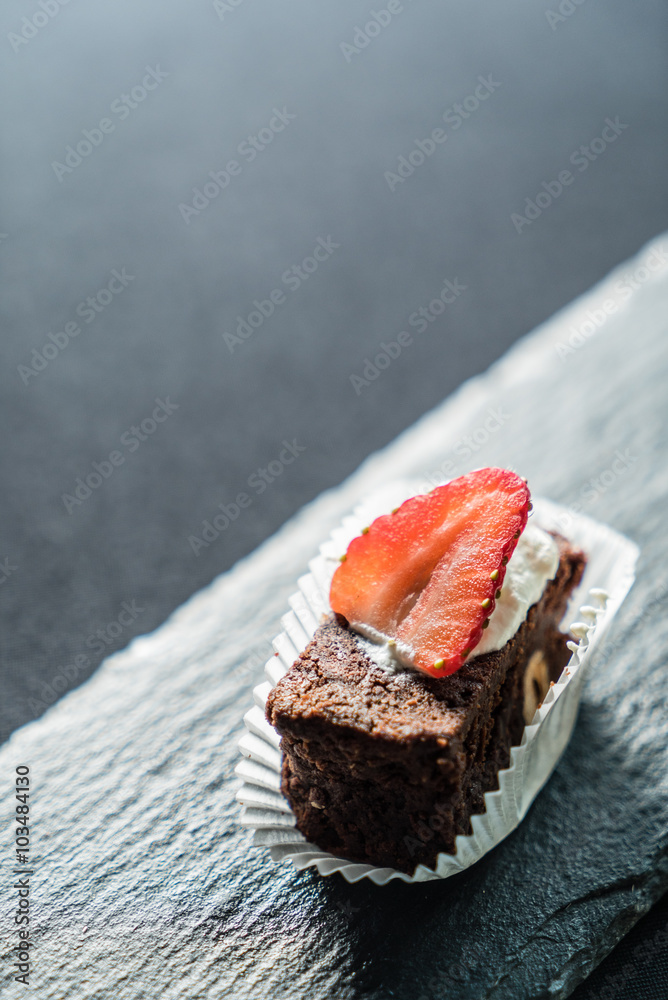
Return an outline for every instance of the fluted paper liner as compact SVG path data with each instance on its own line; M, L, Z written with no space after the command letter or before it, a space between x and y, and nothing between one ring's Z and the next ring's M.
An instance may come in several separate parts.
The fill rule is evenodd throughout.
M561 627L579 640L570 642L571 659L524 731L520 745L510 748L510 767L499 772L499 788L484 795L485 812L471 817L472 834L457 836L455 854L438 853L435 870L418 864L413 875L338 858L308 842L295 827L295 816L280 790L281 753L279 735L267 721L264 712L268 693L307 646L323 615L330 612L328 597L331 577L349 542L371 521L421 490L415 483L398 483L377 492L345 519L309 565L311 572L298 580L299 591L289 599L290 610L281 620L283 630L273 642L275 653L264 667L267 679L253 690L255 704L245 715L246 732L238 743L244 759L235 770L244 782L236 797L243 805L241 824L254 830L254 845L268 847L274 861L288 859L299 869L314 865L322 876L338 871L351 883L367 877L380 886L396 878L408 883L447 878L471 866L515 829L552 772L571 736L588 664L632 584L639 550L634 543L605 525L543 499L533 499L535 522L542 528L559 531L586 552L588 560L583 579L571 598Z

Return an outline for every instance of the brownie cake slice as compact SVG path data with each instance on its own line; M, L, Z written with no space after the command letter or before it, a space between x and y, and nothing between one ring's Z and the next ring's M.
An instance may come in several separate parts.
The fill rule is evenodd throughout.
M509 765L511 746L519 744L524 727L569 659L567 639L558 629L570 594L582 577L586 557L558 534L559 568L513 637L500 650L469 658L456 672L441 678L410 669L391 672L378 665L367 652L368 648L341 615L333 615L318 628L312 641L267 698L266 717L282 737L282 789L296 816L298 829L313 844L345 859L390 867L412 874L418 862L433 868L439 852L454 853L456 835L471 833L470 816L484 811L483 794L498 787L497 772Z

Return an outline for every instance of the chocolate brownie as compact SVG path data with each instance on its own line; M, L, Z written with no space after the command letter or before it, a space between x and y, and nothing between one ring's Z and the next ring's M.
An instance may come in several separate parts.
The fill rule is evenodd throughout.
M298 828L311 843L340 857L413 873L418 862L433 868L439 852L454 853L456 835L471 833L470 816L484 811L483 793L498 787L497 772L509 765L511 746L519 744L524 726L569 659L567 637L558 630L570 594L582 576L586 557L557 535L560 557L557 573L518 630L501 650L470 658L455 674L437 679L411 669L390 673L372 661L344 618L333 615L318 628L311 642L268 697L266 716L282 737L282 789L296 816Z

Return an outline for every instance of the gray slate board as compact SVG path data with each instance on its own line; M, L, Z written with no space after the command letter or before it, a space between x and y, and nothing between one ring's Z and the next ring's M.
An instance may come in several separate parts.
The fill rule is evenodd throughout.
M634 260L517 346L485 375L468 383L340 486L309 505L261 548L184 605L163 627L107 660L91 680L13 736L0 753L2 787L3 922L12 917L17 901L11 888L13 777L15 765L28 763L32 771L34 991L39 1000L176 998L456 998L466 1000L566 997L668 886L668 723L665 710L668 556L665 530L668 285L668 239L655 243L654 273ZM455 879L419 886L358 884L274 865L237 824L236 740L288 597L320 542L359 498L386 479L434 474L449 459L458 473L487 463L513 466L527 476L534 492L570 504L628 534L641 548L637 581L591 671L575 735L557 771L518 830L479 864ZM26 996L25 987L4 977L0 997ZM480 448L489 408L503 415ZM4 970L9 968L15 936L3 937ZM606 299L616 303L611 315L598 324ZM622 290L633 273L637 288L631 297ZM571 333L589 319L592 336ZM479 450L464 459L467 435Z

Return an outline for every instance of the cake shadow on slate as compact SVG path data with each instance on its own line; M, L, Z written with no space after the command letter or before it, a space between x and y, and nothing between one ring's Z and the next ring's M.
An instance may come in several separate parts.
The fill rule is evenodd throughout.
M455 480L450 495L417 497L377 520L352 542L332 587L332 613L320 624L309 644L267 697L266 718L281 737L282 764L281 789L296 818L297 829L312 843L336 856L412 874L418 864L434 869L439 853L456 853L455 837L471 833L471 816L485 811L484 794L498 787L498 772L509 765L511 747L520 744L524 728L571 657L566 636L559 629L569 597L581 579L587 558L562 536L529 529L512 559L531 507L525 483L504 470L483 470ZM444 546L442 538L430 555L424 555L444 522L455 525ZM482 488L484 502L462 511L461 498ZM496 509L498 479L505 494ZM483 543L470 533L471 521ZM419 539L412 526L419 522Z

